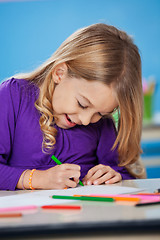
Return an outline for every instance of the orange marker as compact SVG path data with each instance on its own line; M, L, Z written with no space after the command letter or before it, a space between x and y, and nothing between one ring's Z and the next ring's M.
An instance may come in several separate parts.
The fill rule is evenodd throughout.
M140 200L140 198L135 197L131 198L133 197L112 197L117 201L128 201L139 202Z
M0 214L0 218L11 218L18 217L22 217L22 213L2 213L4 214Z
M140 200L140 198L136 197L130 197L122 196L118 196L110 195L112 196L106 195L107 196L101 195L90 195L90 197L101 197L99 198L103 197L106 198L104 197L108 198L112 198L116 201L126 201L139 202ZM75 195L73 196L79 197L82 195ZM87 196L89 197L89 195L84 195Z

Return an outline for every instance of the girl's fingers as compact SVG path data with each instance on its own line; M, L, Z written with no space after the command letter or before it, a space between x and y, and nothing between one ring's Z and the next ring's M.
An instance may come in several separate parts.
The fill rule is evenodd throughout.
M87 174L83 180L86 182L89 180L91 180L91 179L96 172L100 169L106 168L106 171L108 168L108 171L110 167L99 164L100 165L97 165L89 170Z
M93 185L97 185L105 183L114 183L120 181L122 178L120 174L110 167L108 166L101 165L97 165L97 166L91 169L88 173L84 179L84 183L88 185L95 184ZM90 177L90 178L87 177L91 176Z
M71 170L66 170L68 171L65 171L64 175L64 179L65 183L67 186L68 187L74 187L72 188L76 187L79 181L80 175L80 170L73 170L75 171Z
M105 180L105 184L111 184L116 183L122 180L122 178L120 174L119 173L117 174L113 177L110 179L106 181Z
M100 184L102 183L101 180L98 180L102 177L104 177L102 176L106 174L106 173L112 172L113 175L114 174L114 170L112 169L108 166L100 165L96 172L90 177L92 178L87 179L86 183L87 185L96 184ZM103 180L104 183L104 178L102 178ZM112 175L110 177L111 179ZM109 174L110 175L111 173Z
M85 178L86 178L86 180L92 177L95 172L101 167L101 165L97 165L95 166L89 170Z
M79 171L68 170L63 173L64 178L68 179L72 179L72 178L78 181L78 180L80 176L80 171Z
M87 174L83 180L83 183L90 185L92 184L97 185L105 183L107 184L114 183L121 181L122 178L120 174L111 168L111 167L99 164L89 170ZM80 175L80 168L78 165L72 164L63 164L59 166L61 171L57 174L57 176L59 179L57 182L61 185L73 188L76 187L79 181Z
M115 171L114 170L110 170L110 171L104 174L102 174L104 175L100 177L93 181L94 186L95 185L98 185L104 183L115 176Z
M70 179L66 179L65 181L65 185L68 187L66 188L70 187L71 188L75 188L77 186L78 182Z
M56 175L55 184L61 188L72 187L76 187L79 181L80 175L80 167L78 165L70 164L61 164L63 165L59 165L54 168L53 167L53 171L56 167L59 170L56 170Z
M89 180L90 182L94 184L94 182L101 179L101 177L102 179L105 174L106 176L106 168L101 168L100 170L99 168Z

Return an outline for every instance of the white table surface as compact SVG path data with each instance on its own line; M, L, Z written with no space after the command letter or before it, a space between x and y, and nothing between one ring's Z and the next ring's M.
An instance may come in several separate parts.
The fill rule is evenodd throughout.
M33 214L27 214L18 219L0 219L0 239L13 239L14 236L17 239L57 239L64 239L68 240L77 239L75 240L84 239L92 240L99 239L106 239L115 240L119 239L128 240L137 239L153 240L160 239L160 205L145 206L141 207L118 205L114 203L94 202L79 202L82 206L82 211L70 211L64 212L64 211L52 213L48 212L43 212L41 209ZM142 188L149 192L154 192L156 188L160 188L160 179L145 179L141 180L128 180L115 184L118 186L124 186L129 187ZM0 197L23 193L29 190L21 190L19 191L0 191Z

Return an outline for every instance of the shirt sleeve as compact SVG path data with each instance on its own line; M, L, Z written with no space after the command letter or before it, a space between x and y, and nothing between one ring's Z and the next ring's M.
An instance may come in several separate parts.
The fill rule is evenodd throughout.
M9 161L11 153L12 155L12 150L14 138L14 133L16 126L16 120L18 115L20 104L20 93L18 83L13 79L1 83L0 88L0 177L0 190L15 190L18 181L24 169L21 169L9 166Z
M117 136L116 130L112 119L107 118L109 119L103 119L103 123L101 125L101 131L99 132L100 138L99 136L99 141L97 149L97 152L98 164L108 165L109 166L121 174L123 180L132 179L136 178L131 175L129 173L125 167L122 167L118 166L119 162L118 157L118 152L116 147L113 151L112 149L112 145L113 146L116 139L116 134Z

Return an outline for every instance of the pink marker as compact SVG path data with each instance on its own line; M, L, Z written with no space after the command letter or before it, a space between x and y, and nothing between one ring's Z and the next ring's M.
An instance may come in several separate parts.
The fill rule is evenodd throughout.
M0 208L0 212L7 212L18 211L31 210L39 208L38 207L34 205L27 205L29 206L24 206L14 207Z
M112 198L116 197L120 197L133 198L138 198L142 201L144 202L155 201L160 201L160 196L153 195L149 196L151 195L147 195L131 194L120 194L116 195L115 193L115 195L109 194L104 194L102 195L91 195L89 196L102 197L114 197Z

